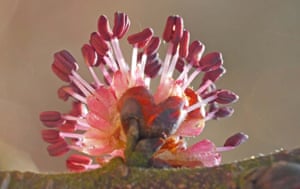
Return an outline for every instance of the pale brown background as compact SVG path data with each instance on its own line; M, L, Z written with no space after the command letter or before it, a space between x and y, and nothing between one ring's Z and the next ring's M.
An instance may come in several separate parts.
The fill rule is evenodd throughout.
M252 1L230 0L162 0L158 1L122 0L48 0L0 0L0 116L1 120L0 133L0 140L25 152L29 155L41 171L53 171L64 170L64 158L55 158L49 157L46 151L46 144L41 140L40 133L42 126L38 119L39 111L55 109L65 111L70 107L56 98L56 90L63 83L55 77L50 70L53 52L63 49L71 51L78 61L82 61L80 50L82 44L88 41L90 32L95 31L97 19L100 14L106 14L111 19L115 10L124 11L129 15L132 25L130 32L136 32L151 25L157 34L161 35L167 15L178 14L184 18L186 27L191 31L192 39L199 39L206 44L207 51L218 50L223 53L227 70L227 74L218 82L218 86L231 89L240 95L240 101L234 105L236 111L233 117L224 120L208 122L206 130L200 138L209 138L221 145L226 137L238 131L242 131L250 135L250 140L235 151L224 153L225 162L241 159L261 153L267 153L282 147L289 149L299 146L300 99L300 90L299 86L300 74L300 1L296 0L256 0ZM6 153L5 149L0 149L2 156Z

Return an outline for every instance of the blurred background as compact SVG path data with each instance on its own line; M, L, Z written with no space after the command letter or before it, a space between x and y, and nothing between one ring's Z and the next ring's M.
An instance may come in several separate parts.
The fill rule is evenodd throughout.
M68 49L79 62L83 63L80 50L81 46L89 40L90 33L97 30L96 24L99 15L106 14L112 20L115 11L123 11L127 13L131 21L131 27L129 33L137 32L146 27L152 27L157 35L162 34L167 16L175 14L181 15L184 19L186 28L190 30L192 40L200 39L206 46L206 52L213 51L222 51L227 72L217 83L218 87L231 89L241 96L239 102L234 104L235 112L232 117L218 121L209 121L205 130L199 139L208 138L214 141L218 145L222 145L226 138L236 132L242 131L250 136L249 141L233 151L224 153L224 162L239 160L262 153L269 153L281 148L290 149L299 147L300 97L300 88L299 84L300 76L300 1L294 0L259 0L251 1L229 0L224 1L210 0L193 0L185 1L177 0L151 1L129 0L125 1L107 0L94 0L82 1L60 0L43 1L37 0L0 0L0 139L0 169L40 170L44 172L65 171L65 156L57 158L50 157L46 150L47 144L41 140L40 131L43 127L38 118L41 111L52 110L67 111L70 106L57 98L56 91L63 83L52 74L50 67L53 60L53 53L62 49ZM130 51L129 46L121 44L125 53L129 56ZM81 66L81 71L85 72L85 67Z

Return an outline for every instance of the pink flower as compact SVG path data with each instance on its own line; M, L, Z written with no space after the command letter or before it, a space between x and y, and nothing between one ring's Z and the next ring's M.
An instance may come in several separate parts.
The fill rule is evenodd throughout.
M63 81L68 83L58 89L58 97L65 101L71 97L73 104L71 111L67 113L62 113L55 111L48 111L40 113L40 119L48 129L42 130L42 138L49 143L48 151L51 156L60 156L72 149L80 153L69 156L67 160L67 167L72 171L83 171L100 167L116 157L120 157L127 161L125 150L128 146L127 128L125 122L129 119L135 119L138 123L138 132L137 142L147 139L158 139L159 143L154 149L151 158L151 166L184 166L188 167L205 166L214 166L220 164L221 158L220 151L232 149L247 139L247 135L241 133L229 138L223 147L216 147L210 140L203 140L187 148L186 137L200 136L206 121L230 116L233 112L232 108L225 106L238 100L238 96L229 90L217 89L215 83L225 72L222 55L218 52L204 54L205 45L199 41L190 42L190 32L184 28L182 17L176 16L169 16L163 34L163 39L167 47L166 57L162 61L157 53L162 39L155 36L152 28L147 28L138 33L130 35L127 40L133 46L131 64L127 62L123 56L119 42L128 31L130 23L127 14L115 12L114 26L111 30L108 20L105 16L100 16L98 22L98 31L91 34L89 44L83 44L82 53L87 67L93 80L90 82L82 78L78 72L79 67L76 60L68 51L64 50L55 53L52 71ZM200 85L194 89L189 86L199 75L203 75ZM158 78L158 87L151 87L153 78ZM98 76L98 70L102 73L103 79Z

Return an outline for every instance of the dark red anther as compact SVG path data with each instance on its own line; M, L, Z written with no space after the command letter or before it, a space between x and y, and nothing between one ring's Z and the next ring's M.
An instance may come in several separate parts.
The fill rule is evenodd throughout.
M145 48L145 52L148 56L153 54L157 53L158 50L160 45L161 41L159 37L152 37L152 38L149 42Z
M171 41L176 45L177 45L182 37L183 33L183 20L181 17L177 16L169 16L166 23L163 35L163 39L167 42Z
M58 130L48 129L43 130L41 131L42 137L44 141L50 143L50 144L54 144L61 141L62 140L64 139L60 137L59 132Z
M59 156L64 154L68 152L70 149L66 141L64 140L60 140L59 142L49 145L47 148L49 155L54 156Z
M159 72L161 68L161 64L159 60L160 59L153 59L155 60L147 61L147 64L145 66L145 73L148 77L152 78L156 77Z
M219 68L223 63L223 61L222 54L219 52L211 52L213 53L206 54L199 62L199 66L200 66L202 71L206 72L208 71L212 71Z
M125 13L122 13L116 12L114 16L114 22L113 33L113 37L117 37L119 39L123 37L128 30L130 25L130 21L128 17Z
M77 64L75 59L69 52L65 50L62 50L54 54L54 60L53 64L62 71L66 73L70 73L73 70L78 70L78 64Z
M180 72L182 72L184 68L185 63L183 59L182 58L178 58L175 68Z
M73 101L72 104L72 108L70 112L68 113L71 115L76 116L80 116L84 115L85 111L84 113L85 108L83 104L81 102L77 101Z
M61 125L65 120L62 117L60 113L61 112L53 111L46 111L41 113L40 114L40 120L42 121L45 126L50 127L57 127Z
M215 101L220 104L227 104L236 102L238 99L239 98L238 95L237 95L231 91L227 90L218 90L216 93L217 97Z
M99 34L95 32L94 31L91 35L90 39L90 43L91 45L101 57L105 56L107 52L109 49L109 47L107 41L106 41L99 36Z
M163 34L163 37L164 41L168 42L172 39L173 31L174 28L173 28L176 21L176 17L174 16L169 16L167 19L167 20Z
M190 35L189 31L185 30L183 31L183 35L180 41L179 52L179 56L183 58L186 58L189 52L189 45L190 39Z
M214 119L229 117L234 113L234 109L230 107L221 107L218 109L217 110L214 115Z
M58 129L63 132L74 132L75 130L76 121L66 121L65 123L61 125Z
M53 64L51 66L52 71L54 72L56 76L60 78L62 81L69 82L71 81L69 77L71 75L62 71L57 67L55 66L57 65Z
M84 45L83 45L81 49L83 56L85 60L85 63L88 65L86 66L91 66L91 67L96 65L97 61L97 55L94 48L87 44L86 44Z
M186 60L194 66L198 67L200 65L197 65L205 49L204 45L199 41L194 41L190 44L188 54L186 58Z
M92 159L88 157L83 155L74 154L70 156L69 156L67 160L66 161L67 168L71 171L77 172L81 172L87 170L86 165L87 165L91 164L92 160Z
M98 31L101 35L102 38L107 41L110 41L113 35L113 34L110 27L109 22L106 16L105 15L101 15L98 20Z
M172 41L174 44L178 44L180 41L183 35L183 32L184 26L182 17L176 16L175 25L175 29L173 34Z
M67 101L69 99L70 95L71 94L67 93L65 89L69 87L70 86L63 86L59 88L57 92L58 97L64 101Z
M223 74L225 74L226 71L224 67L220 66L222 67L217 68L216 70L205 72L205 73L203 77L203 83L208 80L212 80L210 81L214 82L220 78Z
M133 45L137 45L138 48L144 48L150 40L151 39L153 35L153 31L152 28L147 28L142 31L138 33L130 35L127 39L130 44Z
M92 161L92 159L86 156L77 154L74 154L70 156L67 160L67 162L70 162L78 164L89 165Z
M239 133L238 133L230 137L225 141L224 146L230 146L235 147L247 141L249 137L247 137L249 136L241 132Z

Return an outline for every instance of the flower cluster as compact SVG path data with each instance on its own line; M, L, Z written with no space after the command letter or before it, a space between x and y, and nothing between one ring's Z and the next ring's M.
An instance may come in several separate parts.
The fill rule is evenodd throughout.
M232 149L246 140L248 136L240 133L228 138L222 147L217 147L209 140L205 139L191 146L187 146L186 138L200 135L204 127L206 121L231 116L234 110L226 105L237 101L238 96L229 90L217 89L215 83L225 72L222 55L218 52L204 53L205 45L199 41L190 42L190 32L184 28L183 19L178 16L169 16L162 37L167 49L165 58L161 60L158 53L161 39L155 36L151 28L147 28L138 33L127 36L127 40L132 47L132 57L130 65L125 61L119 43L129 29L130 21L126 14L117 12L114 16L114 25L112 29L106 16L100 16L98 22L98 31L91 34L89 43L83 45L81 50L87 67L93 79L90 83L82 78L78 72L79 67L75 59L67 50L62 50L54 54L54 61L52 65L52 71L66 84L58 89L58 97L66 102L70 97L72 101L72 110L67 113L61 113L57 111L45 111L40 114L40 119L47 128L42 131L42 138L49 143L47 150L51 156L60 156L73 149L79 153L68 156L66 164L71 171L83 171L100 167L109 162L112 158L121 157L126 163L127 157L125 152L128 147L128 119L135 119L138 125L138 134L136 140L153 139L157 142L151 156L151 166L160 166L164 165L178 167L214 166L220 164L221 157L219 152ZM198 75L203 76L199 86L194 89L189 86ZM150 90L150 85L154 78L158 78L158 85L156 89ZM101 71L103 77L99 78L97 72Z

